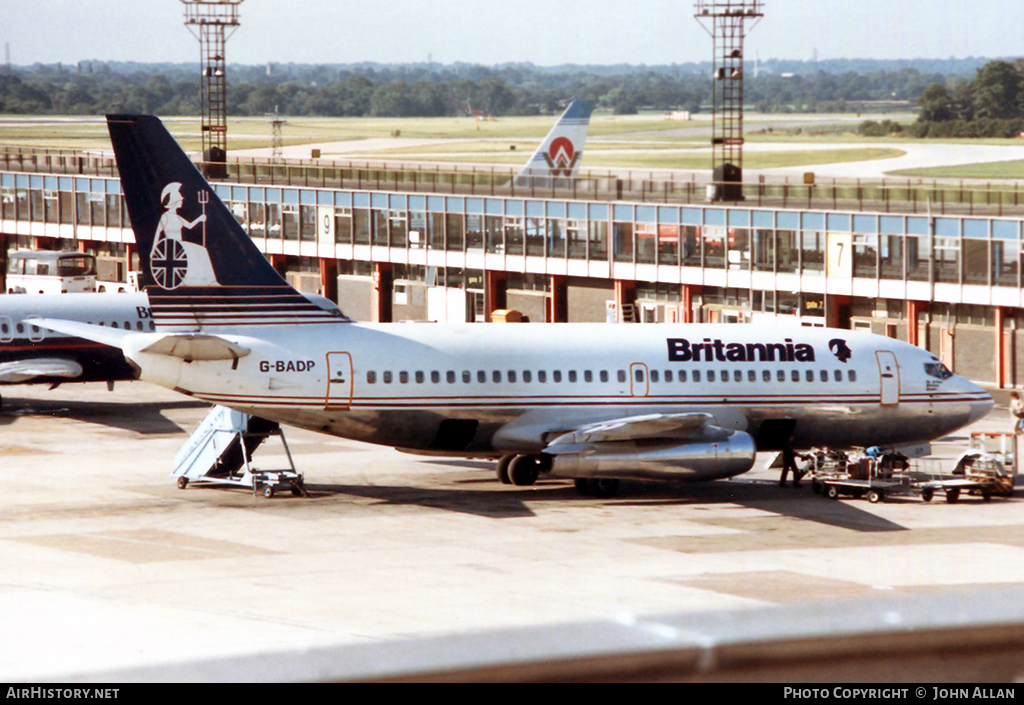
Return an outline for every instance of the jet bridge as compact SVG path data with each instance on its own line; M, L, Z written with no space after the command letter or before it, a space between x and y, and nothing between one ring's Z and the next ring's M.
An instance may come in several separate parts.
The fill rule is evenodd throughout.
M254 495L261 491L266 498L272 498L277 490L287 488L296 496L307 496L302 475L296 470L282 430L278 423L217 405L213 407L175 456L173 476L177 478L177 486L182 490L192 483L213 484L251 488ZM288 461L288 468L277 470L261 470L252 466L252 454L271 436L279 437Z

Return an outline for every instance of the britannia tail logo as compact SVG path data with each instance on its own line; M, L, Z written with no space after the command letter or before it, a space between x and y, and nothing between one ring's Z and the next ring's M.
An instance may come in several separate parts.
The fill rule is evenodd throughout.
M172 290L182 287L218 286L218 282L206 247L206 205L209 201L209 192L200 191L197 200L202 208L202 214L190 222L179 213L185 206L185 200L181 193L182 183L172 182L162 190L161 202L165 210L159 221L150 255L150 264L153 278L159 287L166 290ZM186 240L185 231L192 231L202 224L201 243L194 242L195 234Z

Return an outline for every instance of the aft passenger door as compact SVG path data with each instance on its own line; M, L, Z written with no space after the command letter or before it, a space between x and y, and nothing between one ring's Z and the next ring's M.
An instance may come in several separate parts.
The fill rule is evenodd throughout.
M329 409L347 409L351 406L353 383L353 367L351 354L343 352L332 352L327 354L328 378L328 384L325 407Z
M895 354L887 351L877 351L876 356L878 363L880 375L880 405L895 405L899 404L900 386L899 370Z

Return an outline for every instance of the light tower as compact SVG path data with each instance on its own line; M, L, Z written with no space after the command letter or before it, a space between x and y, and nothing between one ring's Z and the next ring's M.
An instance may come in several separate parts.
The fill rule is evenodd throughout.
M201 54L201 79L202 135L204 170L207 176L213 178L225 178L227 140L225 43L239 25L238 7L243 0L180 0L185 6L185 25L200 42Z
M712 152L713 150L713 179L715 186L710 193L711 200L732 201L742 200L743 136L743 118L744 38L748 30L747 23L752 21L749 30L763 18L763 0L695 0L696 18L714 40Z

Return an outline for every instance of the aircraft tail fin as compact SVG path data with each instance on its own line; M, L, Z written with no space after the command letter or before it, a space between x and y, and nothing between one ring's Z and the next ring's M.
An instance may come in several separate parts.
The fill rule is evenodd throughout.
M573 100L527 164L516 177L515 186L525 186L550 187L553 180L568 180L574 178L578 172L583 153L594 102L589 100Z
M240 326L338 322L338 318L314 304L294 289L277 273L156 116L107 115L108 128L121 177L122 188L136 240L141 267L140 286L148 293L155 325L164 331L191 331Z

